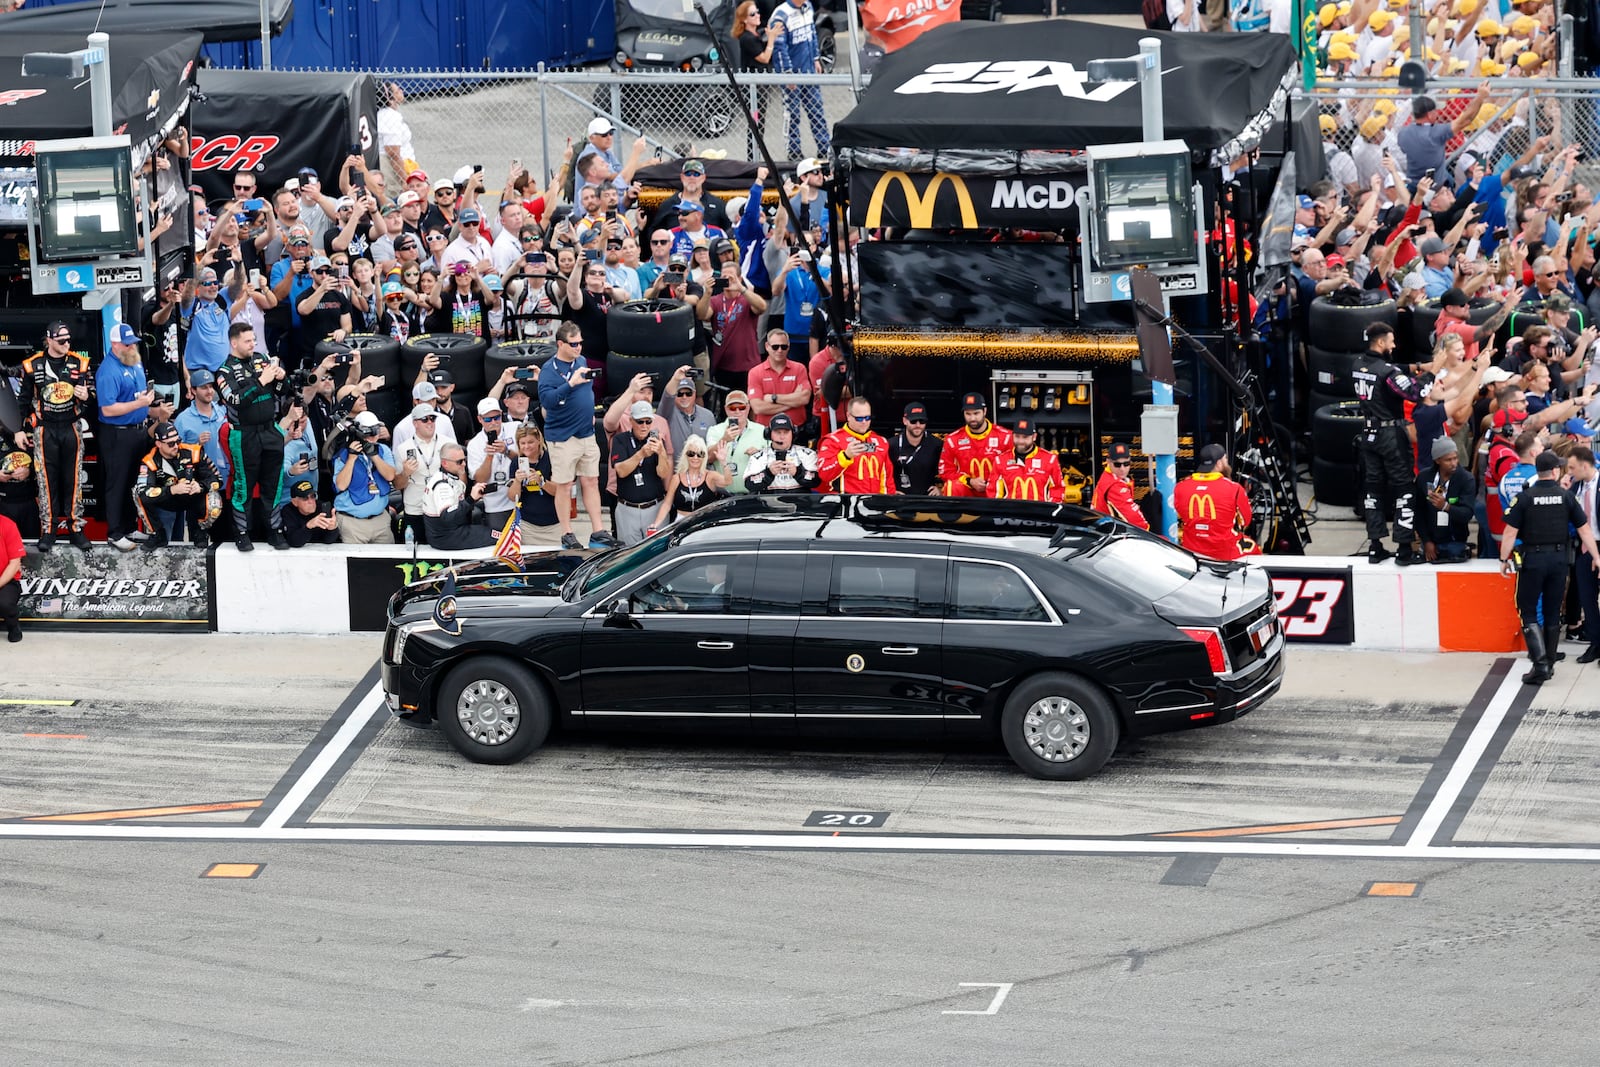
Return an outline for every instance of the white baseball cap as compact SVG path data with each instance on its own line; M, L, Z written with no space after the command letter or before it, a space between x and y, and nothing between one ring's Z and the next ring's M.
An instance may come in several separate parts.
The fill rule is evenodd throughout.
M615 127L609 120L603 117L597 117L588 124L587 133L590 136L607 135L615 132Z

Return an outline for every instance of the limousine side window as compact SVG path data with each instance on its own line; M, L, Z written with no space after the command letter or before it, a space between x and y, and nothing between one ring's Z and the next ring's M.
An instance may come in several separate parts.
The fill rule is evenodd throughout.
M917 583L920 566L916 559L897 559L884 555L859 557L838 557L833 560L826 614L837 617L896 617L913 618L919 616Z
M1000 621L1049 622L1049 616L1027 583L1012 569L996 565L958 561L953 563L953 593L947 616L950 620L973 621Z
M702 557L688 560L677 566L669 568L632 593L631 610L635 613L721 614L729 611L732 599L731 581L733 567L729 559L720 557Z

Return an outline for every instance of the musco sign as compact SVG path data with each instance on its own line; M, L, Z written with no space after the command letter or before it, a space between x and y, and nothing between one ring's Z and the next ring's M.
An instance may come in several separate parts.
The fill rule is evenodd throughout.
M857 168L850 174L850 222L870 228L889 227L948 229L1017 228L1048 230L1065 228L1075 207L1076 190L1085 182L1082 175L1056 174L997 176L960 175L948 173L916 174L898 170L880 171Z
M20 582L20 615L29 625L68 630L123 630L190 631L210 627L208 560L204 551L180 547L148 553L127 554L98 546L89 552L54 553L48 557L31 556L25 561Z

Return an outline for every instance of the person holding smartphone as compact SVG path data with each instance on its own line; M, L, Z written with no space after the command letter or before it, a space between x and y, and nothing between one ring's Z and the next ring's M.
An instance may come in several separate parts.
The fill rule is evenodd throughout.
M551 478L557 503L569 500L572 486L576 480L590 524L590 547L614 547L617 541L605 528L600 502L599 481L600 450L595 437L594 414L596 391L590 368L582 354L587 347L585 336L576 322L565 321L556 329L556 355L542 365L538 381L539 401L545 415L545 433L551 452ZM557 516L562 532L561 543L564 548L582 547L572 528L570 508L558 505ZM575 272L568 287L578 287L578 276Z

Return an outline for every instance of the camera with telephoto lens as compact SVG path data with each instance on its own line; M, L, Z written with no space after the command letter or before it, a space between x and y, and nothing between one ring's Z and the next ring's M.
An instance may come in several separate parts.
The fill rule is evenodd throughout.
M290 373L289 382L296 391L312 386L316 380L313 371L307 368L297 368Z

